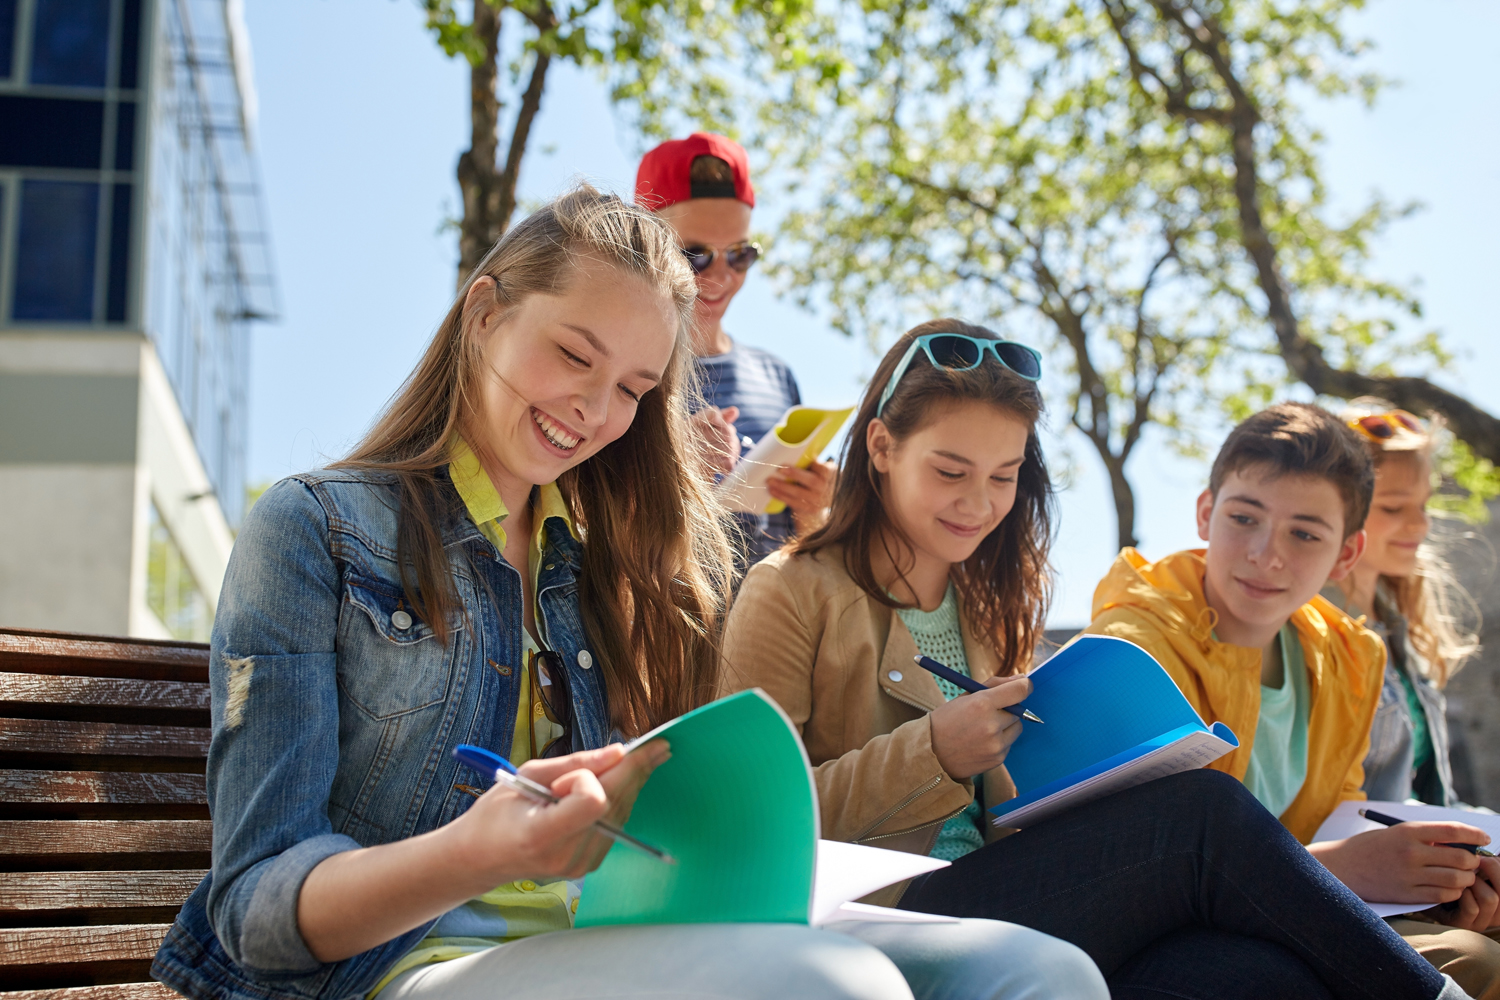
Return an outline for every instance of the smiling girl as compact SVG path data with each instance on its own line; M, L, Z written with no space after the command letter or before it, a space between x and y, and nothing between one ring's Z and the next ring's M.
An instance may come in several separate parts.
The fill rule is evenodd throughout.
M1375 467L1374 493L1365 523L1366 547L1348 575L1323 587L1322 596L1352 616L1366 616L1366 626L1384 638L1387 653L1383 684L1364 763L1364 792L1371 800L1418 801L1438 806L1460 806L1452 782L1444 685L1477 649L1474 635L1459 631L1453 606L1464 596L1450 570L1429 546L1430 518L1426 508L1433 494L1432 429L1418 417L1381 400L1359 400L1341 415L1363 440ZM1421 954L1479 999L1500 998L1500 894L1491 881L1500 881L1500 864L1484 859L1481 874L1452 906L1392 920L1391 924Z
M892 962L851 937L784 925L570 929L582 877L612 846L591 825L602 817L622 821L647 775L670 754L660 740L627 757L616 739L650 729L710 697L729 561L727 542L684 443L693 279L666 226L585 186L530 215L497 244L465 285L414 372L352 455L331 469L289 477L266 492L247 517L231 559L211 638L212 736L206 783L213 821L213 869L185 904L154 962L153 975L195 1000L330 1000L379 993L382 998L658 997L665 983L686 995L907 999L912 995ZM508 756L562 799L542 807L500 786L476 790L480 777L452 759L456 744L477 743Z
M1181 773L1105 798L1005 837L983 810L1016 794L1003 762L1023 723L1004 709L1021 701L1047 610L1053 497L1038 437L1040 358L1035 351L955 319L922 324L898 340L879 365L852 424L827 525L749 570L725 629L723 674L728 688L760 687L777 700L802 732L818 783L823 836L951 859L952 865L875 895L871 901L950 916L1008 922L1016 935L992 946L997 963L1023 971L1038 949L1036 930L1074 943L1098 963L1114 998L1462 997L1313 859L1235 779L1211 770ZM965 695L912 664L919 652L988 685L988 692Z

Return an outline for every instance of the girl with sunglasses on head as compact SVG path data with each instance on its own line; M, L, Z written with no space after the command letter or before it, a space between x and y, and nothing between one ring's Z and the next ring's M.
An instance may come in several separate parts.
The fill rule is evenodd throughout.
M1433 429L1414 415L1376 399L1357 399L1342 416L1364 438L1375 466L1375 489L1365 528L1367 546L1348 576L1323 588L1324 597L1383 636L1387 652L1383 689L1372 727L1370 748L1364 762L1364 793L1374 801L1419 801L1436 806L1464 808L1454 793L1443 687L1478 649L1475 635L1456 626L1458 606L1469 600L1428 538L1431 523L1426 508L1433 492ZM1417 916L1392 919L1389 923L1421 953L1478 999L1500 998L1500 889L1500 860L1480 860L1481 874L1453 906L1432 908ZM1349 841L1367 844L1370 866L1387 871L1396 867L1382 849L1382 842L1395 840L1389 830L1377 830Z
M694 413L692 423L709 472L728 473L738 460L744 442L757 442L772 429L788 409L801 403L799 386L786 363L770 353L732 339L724 329L723 318L761 252L749 234L755 195L744 149L730 139L711 133L696 133L685 139L662 143L644 156L637 174L636 201L672 227L699 286L694 313L693 347L706 405ZM794 536L807 533L819 525L833 489L833 464L815 460L808 469L783 468L767 487L773 497L787 504L787 510L769 515L735 514L740 536L738 548L744 565L755 563Z
M1463 996L1326 871L1236 780L1213 770L1193 771L1147 783L1002 837L984 810L1015 795L1003 761L1025 722L1006 710L1030 693L1026 674L1042 631L1049 597L1053 494L1039 441L1041 358L1034 350L958 320L937 320L908 331L883 358L852 423L827 524L749 570L725 627L722 682L727 690L760 687L776 700L801 729L815 771L825 837L942 857L953 865L874 895L872 902L965 918L983 917L1036 929L1078 945L1094 959L1116 998L1446 998ZM987 693L967 694L913 665L919 652L989 686Z
M911 1000L911 989L891 959L848 935L785 925L571 928L582 878L611 848L594 821L623 821L648 774L671 752L660 740L626 756L618 739L645 732L710 698L730 567L728 543L689 450L683 419L691 381L688 330L697 289L668 229L648 214L584 186L533 213L506 234L465 283L417 367L352 455L328 469L290 477L267 490L244 520L224 583L211 637L212 735L206 780L213 821L213 869L185 903L157 956L152 975L194 1000L328 1000L377 995L383 1000L707 996L761 1000L809 996L834 1000ZM541 806L463 766L451 754L463 742L505 754L562 800Z

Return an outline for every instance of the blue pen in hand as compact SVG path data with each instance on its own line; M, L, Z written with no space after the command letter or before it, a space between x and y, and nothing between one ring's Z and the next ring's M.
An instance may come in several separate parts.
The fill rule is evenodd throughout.
M550 789L521 775L510 761L484 748L468 744L459 744L453 751L454 758L476 770L491 776L496 783L503 784L525 796L543 804L554 804L561 801ZM615 825L599 819L593 824L598 830L616 841L627 845L668 864L677 864L676 860L672 855L637 838ZM471 794L483 794L476 791Z
M979 693L991 690L987 686L953 670L945 665L923 655L913 657L917 664L935 675L971 693ZM1045 724L1043 720L1028 709L1013 706L1005 708L1005 711L1029 721Z

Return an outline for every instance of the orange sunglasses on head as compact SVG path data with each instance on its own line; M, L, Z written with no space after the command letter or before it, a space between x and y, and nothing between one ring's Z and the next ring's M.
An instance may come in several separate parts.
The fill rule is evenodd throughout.
M1349 425L1367 437L1378 442L1388 441L1402 431L1418 435L1424 435L1428 432L1421 420L1414 415L1404 410L1395 410L1380 414L1374 414L1349 421Z

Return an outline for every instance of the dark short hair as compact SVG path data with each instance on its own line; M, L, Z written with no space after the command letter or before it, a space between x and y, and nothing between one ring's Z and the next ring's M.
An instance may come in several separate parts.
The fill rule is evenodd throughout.
M1334 485L1344 502L1344 538L1363 528L1372 499L1375 480L1373 463L1361 437L1343 421L1321 407L1307 403L1289 402L1272 406L1244 420L1232 430L1221 447L1212 466L1209 488L1216 499L1226 476L1256 465L1268 466L1274 475L1306 475L1324 478Z
M733 170L728 162L718 157L710 155L700 155L693 159L690 166L690 193L692 198L736 198Z

